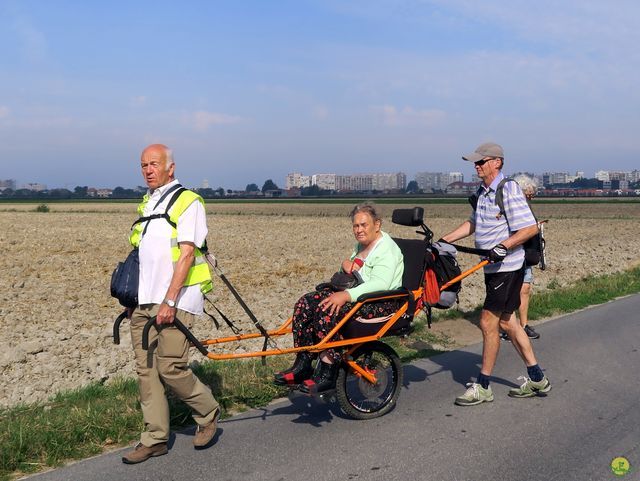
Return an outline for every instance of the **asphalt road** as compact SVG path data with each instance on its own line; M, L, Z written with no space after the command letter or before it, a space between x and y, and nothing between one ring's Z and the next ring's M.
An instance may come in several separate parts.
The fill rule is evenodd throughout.
M195 451L191 445L191 432L176 434L169 454L132 467L121 464L122 449L31 478L38 481L83 480L270 480L356 480L513 481L524 480L640 480L640 330L638 326L640 294L550 321L539 327L542 338L533 342L539 360L554 388L545 398L511 399L506 393L526 371L509 343L503 343L492 383L496 401L473 407L456 407L452 400L464 390L464 383L477 373L480 361L481 344L404 366L406 380L395 411L372 421L347 420L336 403L323 403L301 396L279 401L262 410L255 410L221 422L217 443L206 451ZM629 459L631 472L618 478L610 470L610 462L621 455Z

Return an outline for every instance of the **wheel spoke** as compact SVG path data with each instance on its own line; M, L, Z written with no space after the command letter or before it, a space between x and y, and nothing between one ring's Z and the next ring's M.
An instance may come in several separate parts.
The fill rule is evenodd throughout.
M390 410L398 396L401 382L401 366L397 354L386 344L379 342L374 342L364 346L354 353L353 359L361 367L370 372L375 373L376 383L371 383L351 370L343 371L338 384L338 398L343 409L348 414L356 418L363 419L380 416Z

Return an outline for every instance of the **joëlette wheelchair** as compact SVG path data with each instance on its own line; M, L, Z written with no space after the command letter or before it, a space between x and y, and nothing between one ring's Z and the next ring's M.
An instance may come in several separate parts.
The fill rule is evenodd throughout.
M395 209L392 216L392 222L399 225L421 228L415 232L423 235L425 240L393 238L404 255L404 271L402 287L396 290L373 292L360 296L352 307L323 339L315 345L295 348L267 348L268 340L292 334L292 318L287 319L278 329L270 331L264 329L221 272L217 272L251 318L258 331L244 334L237 332L233 336L201 340L196 339L189 329L176 318L173 323L203 355L212 360L223 360L291 354L303 351L317 353L330 348L340 348L342 352L342 361L337 378L335 392L321 392L322 397L335 394L341 408L348 416L357 419L369 419L381 416L393 409L403 383L403 372L399 356L392 347L380 340L385 337L407 335L412 331L411 322L421 309L430 309L421 302L425 269L432 260L431 251L433 233L423 222L424 208L415 207L410 209ZM401 299L405 302L393 315L373 322L358 318L358 312L364 304L388 299ZM209 350L209 346L218 346L230 342L261 338L265 339L262 351L235 353L216 353ZM485 265L488 261L483 261L442 286L441 290L461 280ZM144 349L149 349L148 332L155 322L153 317L144 328L142 344ZM126 316L126 311L115 320L113 331L115 344L119 343L119 325ZM215 271L218 266L212 265Z

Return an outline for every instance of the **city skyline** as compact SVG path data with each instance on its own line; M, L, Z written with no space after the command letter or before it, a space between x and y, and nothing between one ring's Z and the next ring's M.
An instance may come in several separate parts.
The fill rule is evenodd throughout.
M337 191L391 191L404 190L410 182L415 182L420 189L425 190L433 189L444 190L450 184L458 183L462 184L477 183L481 181L475 173L468 177L459 171L437 172L418 172L412 180L402 171L392 172L359 173L351 174L290 172L281 183L270 178L260 182L249 182L245 186L264 184L272 181L280 190L299 189L305 187L317 186L324 190ZM611 170L596 171L593 176L586 175L584 171L577 171L573 174L566 171L533 172L529 171L515 172L504 171L505 176L511 177L521 174L530 175L538 179L540 186L568 184L580 178L596 180L603 182L622 181L633 184L640 182L640 170L634 169L629 171ZM107 186L79 185L51 186L40 183L19 184L15 179L0 179L0 192L5 189L18 190L23 189L37 191L63 189L86 188L97 191L105 191L120 188L139 190L146 190L145 186L139 183L132 186ZM230 189L221 185L215 187L210 184L207 178L202 178L200 184L187 184L188 188L232 191L241 192L243 188Z
M624 171L638 168L640 113L638 31L639 3L621 0L615 7L596 1L536 2L493 0L475 3L462 0L302 0L226 2L86 2L27 0L1 0L0 9L0 177L53 185L135 186L141 182L138 156L147 143L162 142L174 149L179 180L193 186L208 178L210 185L236 189L271 178L280 183L289 172L313 170L338 173L405 171L408 179L422 171L461 171L469 179L474 169L459 158L488 139L504 145L508 171L598 171L605 165Z

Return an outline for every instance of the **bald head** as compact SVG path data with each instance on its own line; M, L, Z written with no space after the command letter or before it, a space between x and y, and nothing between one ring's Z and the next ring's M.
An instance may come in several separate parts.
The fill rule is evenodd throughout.
M172 151L166 145L160 144L152 144L144 149L141 156L141 163L142 173L145 181L150 190L154 190L174 180L174 174L175 166Z
M151 144L144 149L142 153L143 157L147 152L152 152L156 153L162 157L166 162L167 170L170 165L174 164L173 153L170 148L163 144Z

